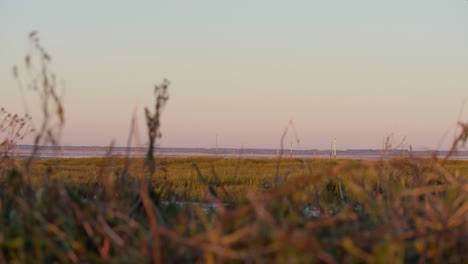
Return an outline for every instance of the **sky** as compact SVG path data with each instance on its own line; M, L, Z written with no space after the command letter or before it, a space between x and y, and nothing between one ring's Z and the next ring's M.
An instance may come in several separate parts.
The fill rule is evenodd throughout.
M52 56L51 69L64 84L63 89L66 123L61 140L63 145L107 145L113 140L120 146L126 145L132 115L136 115L141 146L146 143L144 106L154 107L153 87L166 77L171 83L169 90L170 97L162 117L162 137L158 144L163 147L215 147L217 134L219 147L242 148L278 148L285 128L293 120L299 143L291 128L284 139L285 146L294 141L294 149L328 149L332 140L336 137L338 149L380 149L385 135L394 134L395 146L403 140L414 149L446 149L453 140L457 121L468 119L468 77L468 2L463 0L411 0L263 1L214 1L44 1L0 0L0 106L20 114L25 112L18 86L12 74L12 68L15 64L25 77L24 57L29 51L28 33L37 29L42 44ZM41 119L36 97L32 91L25 91L28 107L36 123Z

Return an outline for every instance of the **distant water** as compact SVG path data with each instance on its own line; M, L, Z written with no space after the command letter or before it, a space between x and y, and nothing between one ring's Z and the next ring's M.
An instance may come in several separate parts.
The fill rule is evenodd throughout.
M143 148L134 148L116 147L112 148L106 147L94 147L66 146L64 147L40 147L36 157L39 158L82 158L105 157L124 157L128 155L130 157L145 157L147 149ZM203 156L230 158L278 158L277 150L273 149L217 149L210 148L206 149L202 148L157 148L153 154L157 157L180 157ZM337 158L372 160L376 160L384 158L391 158L408 157L410 152L402 150L396 150L383 156L380 150L346 150L337 152ZM325 150L294 150L292 153L293 158L329 158L329 151ZM11 151L10 155L19 158L25 158L30 156L32 152L32 146L18 146ZM416 151L411 154L416 157L423 157L430 158L434 151ZM464 160L468 160L468 151L457 152L451 159ZM283 158L289 158L291 155L290 151L284 151ZM440 151L437 155L442 159L447 152Z

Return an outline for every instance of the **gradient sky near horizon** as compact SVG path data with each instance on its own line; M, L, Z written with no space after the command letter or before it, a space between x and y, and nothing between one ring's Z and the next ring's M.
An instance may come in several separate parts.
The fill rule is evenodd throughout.
M44 1L2 0L0 6L0 105L11 112L24 113L19 90L12 74L13 65L24 71L23 62L29 46L27 35L38 29L41 42L52 56L52 68L59 78L65 80L65 98L66 124L62 140L63 145L107 145L114 138L117 145L125 145L132 115L136 111L139 124L142 145L145 141L143 107L154 105L153 86L166 78L170 80L170 99L163 114L161 147L214 147L217 133L220 147L279 148L281 136L290 119L294 120L300 143L295 149L327 149L336 137L338 149L381 148L384 134L393 133L397 142L403 138L416 149L447 148L453 138L456 121L468 119L468 104L463 110L463 103L468 97L468 2L463 0L402 0L380 1L373 0L333 1L214 1ZM27 100L33 109L35 97L29 90ZM295 137L290 132L285 139L285 146ZM32 111L35 118L40 113Z

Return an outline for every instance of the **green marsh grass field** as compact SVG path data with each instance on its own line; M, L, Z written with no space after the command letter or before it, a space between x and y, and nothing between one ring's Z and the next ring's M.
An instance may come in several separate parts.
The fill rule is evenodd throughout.
M151 185L161 194L161 199L180 201L190 201L207 202L211 200L211 195L207 188L212 185L215 189L224 189L219 192L220 199L225 202L234 202L244 199L249 192L264 192L276 184L283 183L288 179L310 174L323 173L339 164L359 164L363 161L336 159L291 159L287 158L277 159L230 159L211 157L189 157L187 158L157 158L157 170L152 179ZM64 183L83 185L112 185L119 173L124 169L126 161L124 158L80 158L76 159L57 159L35 160L31 167L34 185L40 186L44 174L51 168L50 177ZM444 162L444 167L448 172L465 177L468 173L468 161L458 161L452 160ZM143 171L144 159L132 158L129 162L128 176L136 181ZM346 181L346 177L361 177L370 180L377 180L378 171L374 167L360 171L356 174L352 172L343 174L342 181ZM316 188L323 189L329 181L325 175ZM369 164L381 165L386 163L379 161L365 161ZM419 160L424 163L430 164L431 160ZM400 178L406 172L402 170L396 173L401 173Z
M362 263L466 263L468 228L468 161L405 159L371 161L323 159L303 160L282 158L279 163L274 159L231 159L192 157L156 159L155 174L148 178L144 159L105 158L33 160L29 165L25 160L13 161L3 160L0 203L0 260L4 263L87 263ZM201 204L218 204L207 210ZM195 202L181 206L179 202ZM24 175L30 175L30 185Z

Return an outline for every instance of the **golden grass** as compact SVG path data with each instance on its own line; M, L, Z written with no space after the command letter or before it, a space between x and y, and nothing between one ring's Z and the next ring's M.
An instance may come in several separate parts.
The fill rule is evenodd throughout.
M140 179L144 177L144 159L131 159L127 174L123 175L126 161L122 159L76 159L34 160L31 164L33 187L29 192L17 177L21 173L12 167L9 172L8 181L3 183L2 220L4 259L27 261L42 256L30 248L34 245L46 248L41 259L56 258L69 261L128 261L157 260L163 262L327 262L365 262L372 263L420 261L462 263L465 259L465 241L468 234L467 170L468 162L413 159L401 159L381 161L333 160L281 160L280 173L276 174L277 159L229 159L194 157L157 159L157 172L148 184L149 190L145 206L140 193ZM217 204L217 209L204 209L197 204L183 205L161 201L200 201ZM69 252L60 256L51 247L70 245ZM27 237L24 232L43 234L33 238ZM20 169L25 163L17 160L16 168ZM155 256L155 242L159 249Z

